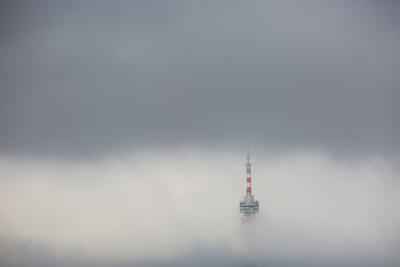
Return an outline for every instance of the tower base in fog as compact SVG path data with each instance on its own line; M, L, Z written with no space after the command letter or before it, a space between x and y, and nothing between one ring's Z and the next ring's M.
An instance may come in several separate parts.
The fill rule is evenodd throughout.
M259 205L258 201L247 201L245 200L240 202L240 212L245 216L253 216L257 213L259 212Z
M254 215L259 212L259 204L257 200L254 200L254 196L250 195L246 195L244 200L240 202L240 211L244 216L242 217L242 221L243 223L247 223L253 220L254 220L255 216Z
M255 216L255 214L259 212L259 205L258 201L253 201L255 200L250 201L246 201L246 198L245 200L240 202L240 212L244 215L241 219L243 223L248 223L254 220Z

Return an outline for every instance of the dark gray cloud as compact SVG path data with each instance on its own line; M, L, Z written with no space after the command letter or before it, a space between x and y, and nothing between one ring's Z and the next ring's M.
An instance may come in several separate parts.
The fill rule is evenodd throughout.
M31 153L64 155L101 154L138 147L215 146L243 146L247 144L259 147L282 150L300 148L319 149L342 154L375 155L398 155L400 129L399 118L400 82L398 74L400 69L400 34L397 15L400 6L392 2L378 3L338 1L275 2L263 3L258 1L243 3L227 1L205 3L181 1L67 1L63 2L39 1L32 3L16 1L2 1L2 13L0 58L1 103L0 112L0 148L3 153Z

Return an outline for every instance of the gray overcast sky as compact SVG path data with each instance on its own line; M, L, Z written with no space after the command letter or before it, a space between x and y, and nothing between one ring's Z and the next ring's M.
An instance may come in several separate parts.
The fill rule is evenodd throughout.
M1 1L0 46L0 150L1 154L104 155L111 152L144 147L228 146L232 144L242 147L249 145L272 149L320 149L328 152L363 155L399 155L400 46L399 5L393 1L295 1L291 2L237 1L69 1Z

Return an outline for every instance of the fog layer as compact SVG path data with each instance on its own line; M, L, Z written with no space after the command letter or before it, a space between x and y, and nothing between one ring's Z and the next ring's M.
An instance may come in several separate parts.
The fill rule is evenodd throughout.
M399 169L375 157L351 164L337 161L324 154L312 153L292 153L270 158L259 155L255 157L253 191L261 206L256 222L246 226L241 223L238 204L244 193L244 158L239 154L186 151L171 153L148 151L94 162L84 162L19 159L4 157L0 160L0 260L1 266L63 266L71 264L106 266L133 265L168 265L203 266L207 265L232 266L247 264L282 266L317 265L322 266L335 264L373 266L396 266L400 261L397 253L400 242L398 227L400 220L398 209L400 202Z

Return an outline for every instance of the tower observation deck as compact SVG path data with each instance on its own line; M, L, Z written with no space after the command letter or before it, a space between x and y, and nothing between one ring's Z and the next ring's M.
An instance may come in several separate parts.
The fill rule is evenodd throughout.
M259 212L259 204L257 200L254 200L254 196L252 195L251 180L251 167L250 156L248 153L247 157L246 170L246 195L244 196L244 200L240 201L240 211L244 216L244 220L250 219L254 215Z

